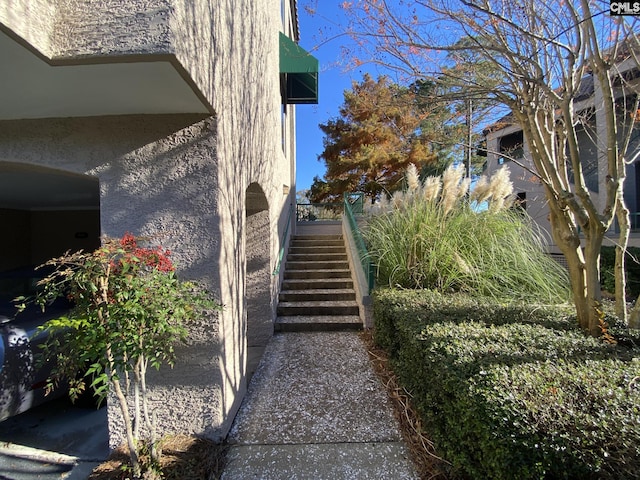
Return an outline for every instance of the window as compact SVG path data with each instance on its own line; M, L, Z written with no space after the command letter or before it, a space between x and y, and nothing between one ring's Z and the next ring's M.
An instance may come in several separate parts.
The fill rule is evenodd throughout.
M522 212L526 212L526 192L519 192L514 202L514 207L517 211Z
M498 164L502 165L502 164L513 159L519 159L523 158L524 154L523 144L524 146L523 131L518 131L504 136L499 139L499 151L501 155L498 160Z

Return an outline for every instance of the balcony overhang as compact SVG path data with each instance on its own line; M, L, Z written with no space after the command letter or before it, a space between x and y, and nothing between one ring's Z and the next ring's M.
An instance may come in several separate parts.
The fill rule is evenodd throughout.
M290 104L318 104L318 78L319 64L318 60L285 35L280 32L280 73L285 77L286 85L286 94L285 103Z
M147 55L94 59L80 59L62 62L50 60L26 43L2 29L0 24L0 63L3 71L0 77L0 120L140 114L195 113L212 114L213 110L177 61L173 55L154 56Z

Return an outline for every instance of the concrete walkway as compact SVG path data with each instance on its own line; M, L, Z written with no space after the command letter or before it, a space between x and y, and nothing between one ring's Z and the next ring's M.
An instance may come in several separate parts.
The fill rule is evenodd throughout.
M230 450L222 480L276 479L297 480L418 479L392 412L392 407L383 388L370 365L364 345L356 332L292 332L276 334L269 343L229 434Z

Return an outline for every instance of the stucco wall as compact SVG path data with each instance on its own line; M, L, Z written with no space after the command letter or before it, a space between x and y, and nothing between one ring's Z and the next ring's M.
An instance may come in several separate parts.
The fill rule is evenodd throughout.
M222 429L228 429L246 389L245 367L247 355L246 332L246 288L245 280L246 260L246 217L245 192L250 184L256 183L264 193L268 207L269 228L264 241L269 253L270 270L275 266L290 199L284 194L283 185L289 185L291 195L295 190L295 170L283 153L279 75L279 31L281 27L280 0L245 1L223 0L196 2L175 1L171 21L171 28L177 58L213 107L218 121L217 172L219 195L218 210L222 234L219 263L220 277L229 280L221 285L221 298L226 307L220 316L222 347L221 366L224 376L222 388L225 422ZM271 316L275 315L279 277L271 277Z
M246 305L247 367L248 379L253 374L274 330L273 313L271 307L271 290L270 286L272 270L269 248L269 243L264 240L270 237L270 226L268 210L254 212L247 212L245 249L246 255L246 284L245 291Z
M48 55L51 51L52 31L53 25L56 15L56 10L52 0L17 0L9 2L0 2L0 25L4 25L7 29L16 35L23 38L35 50L44 55Z
M282 131L293 132L294 109L290 107L284 127L280 94L278 32L282 28L280 0L126 0L52 0L42 5L55 7L50 25L36 17L49 30L34 42L57 60L108 62L110 56L132 55L131 61L148 61L159 55L168 56L215 111L215 118L192 115L131 116L11 121L0 123L0 161L33 163L96 176L100 179L102 232L113 237L128 231L145 235L157 235L175 254L181 275L203 281L225 306L221 314L192 326L189 346L179 351L179 363L173 371L162 371L150 380L154 401L163 407L159 425L161 433L174 431L193 432L215 438L226 435L246 389L247 328L246 255L246 190L252 182L264 192L267 223L260 231L265 248L264 260L273 271L288 216L289 205L295 197L295 169L293 144L282 145ZM10 20L6 10L0 10L0 20L21 35L32 18ZM270 315L274 316L280 277L270 276L268 282ZM109 406L112 447L119 443L117 428L121 423L115 407ZM29 1L18 0L21 10L26 11Z
M171 39L169 28L170 0L94 0L88 1L66 0L55 0L57 14L53 25L51 54L53 58L61 60L82 58L88 56L100 57L139 54L163 54L172 52Z
M220 286L217 264L220 253L220 232L217 218L216 161L216 125L214 119L191 115L168 115L10 121L0 122L0 160L41 165L95 176L99 179L101 192L101 221L102 233L109 236L119 236L128 231L141 235L152 235L172 251L180 276L201 281L219 298ZM152 378L152 400L160 409L160 429L164 432L196 432L214 437L218 434L223 419L220 364L220 340L217 316L213 315L190 326L188 345L179 349L179 359L174 370L164 369ZM120 443L120 416L110 407L109 417L112 447Z
M16 0L0 3L0 24L4 24L11 31L26 40L35 50L48 59L56 61L76 61L83 58L92 57L99 61L107 56L113 57L136 54L172 54L171 34L169 30L170 0L94 0L88 1L66 0Z

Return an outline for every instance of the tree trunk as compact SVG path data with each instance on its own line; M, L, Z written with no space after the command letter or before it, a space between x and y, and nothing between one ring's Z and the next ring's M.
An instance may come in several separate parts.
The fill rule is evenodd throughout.
M584 255L582 251L576 250L568 252L564 252L567 261L578 323L582 330L594 337L600 336L601 332L600 325L600 318L598 311L601 300L601 295L599 278L592 275L587 275L587 272L598 269L597 264L599 261L599 252L596 256L591 248L588 253L586 247Z
M129 452L129 456L132 464L133 476L138 479L141 475L141 468L137 448L137 439L134 435L132 424L132 420L130 416L126 397L122 389L115 370L113 357L109 347L107 351L110 384L113 388L119 403L120 408L125 426L127 443Z
M578 323L582 330L595 337L601 335L600 322L600 317L598 313L601 297L600 277L599 273L600 253L602 238L597 232L584 231L585 248L581 248L581 242L576 230L572 230L569 226L566 218L561 215L555 215L553 208L550 217L554 239L567 260L572 292Z
M602 298L602 294L600 278L600 257L603 235L597 234L586 235L584 251L588 313L587 317L581 321L581 327L592 336L596 337L600 336L602 332L601 325L601 317L599 313Z
M571 285L573 300L575 305L578 322L580 326L584 328L583 324L588 323L582 319L587 319L589 308L587 300L587 292L584 257L581 248L568 249L565 245L560 245L567 262Z

